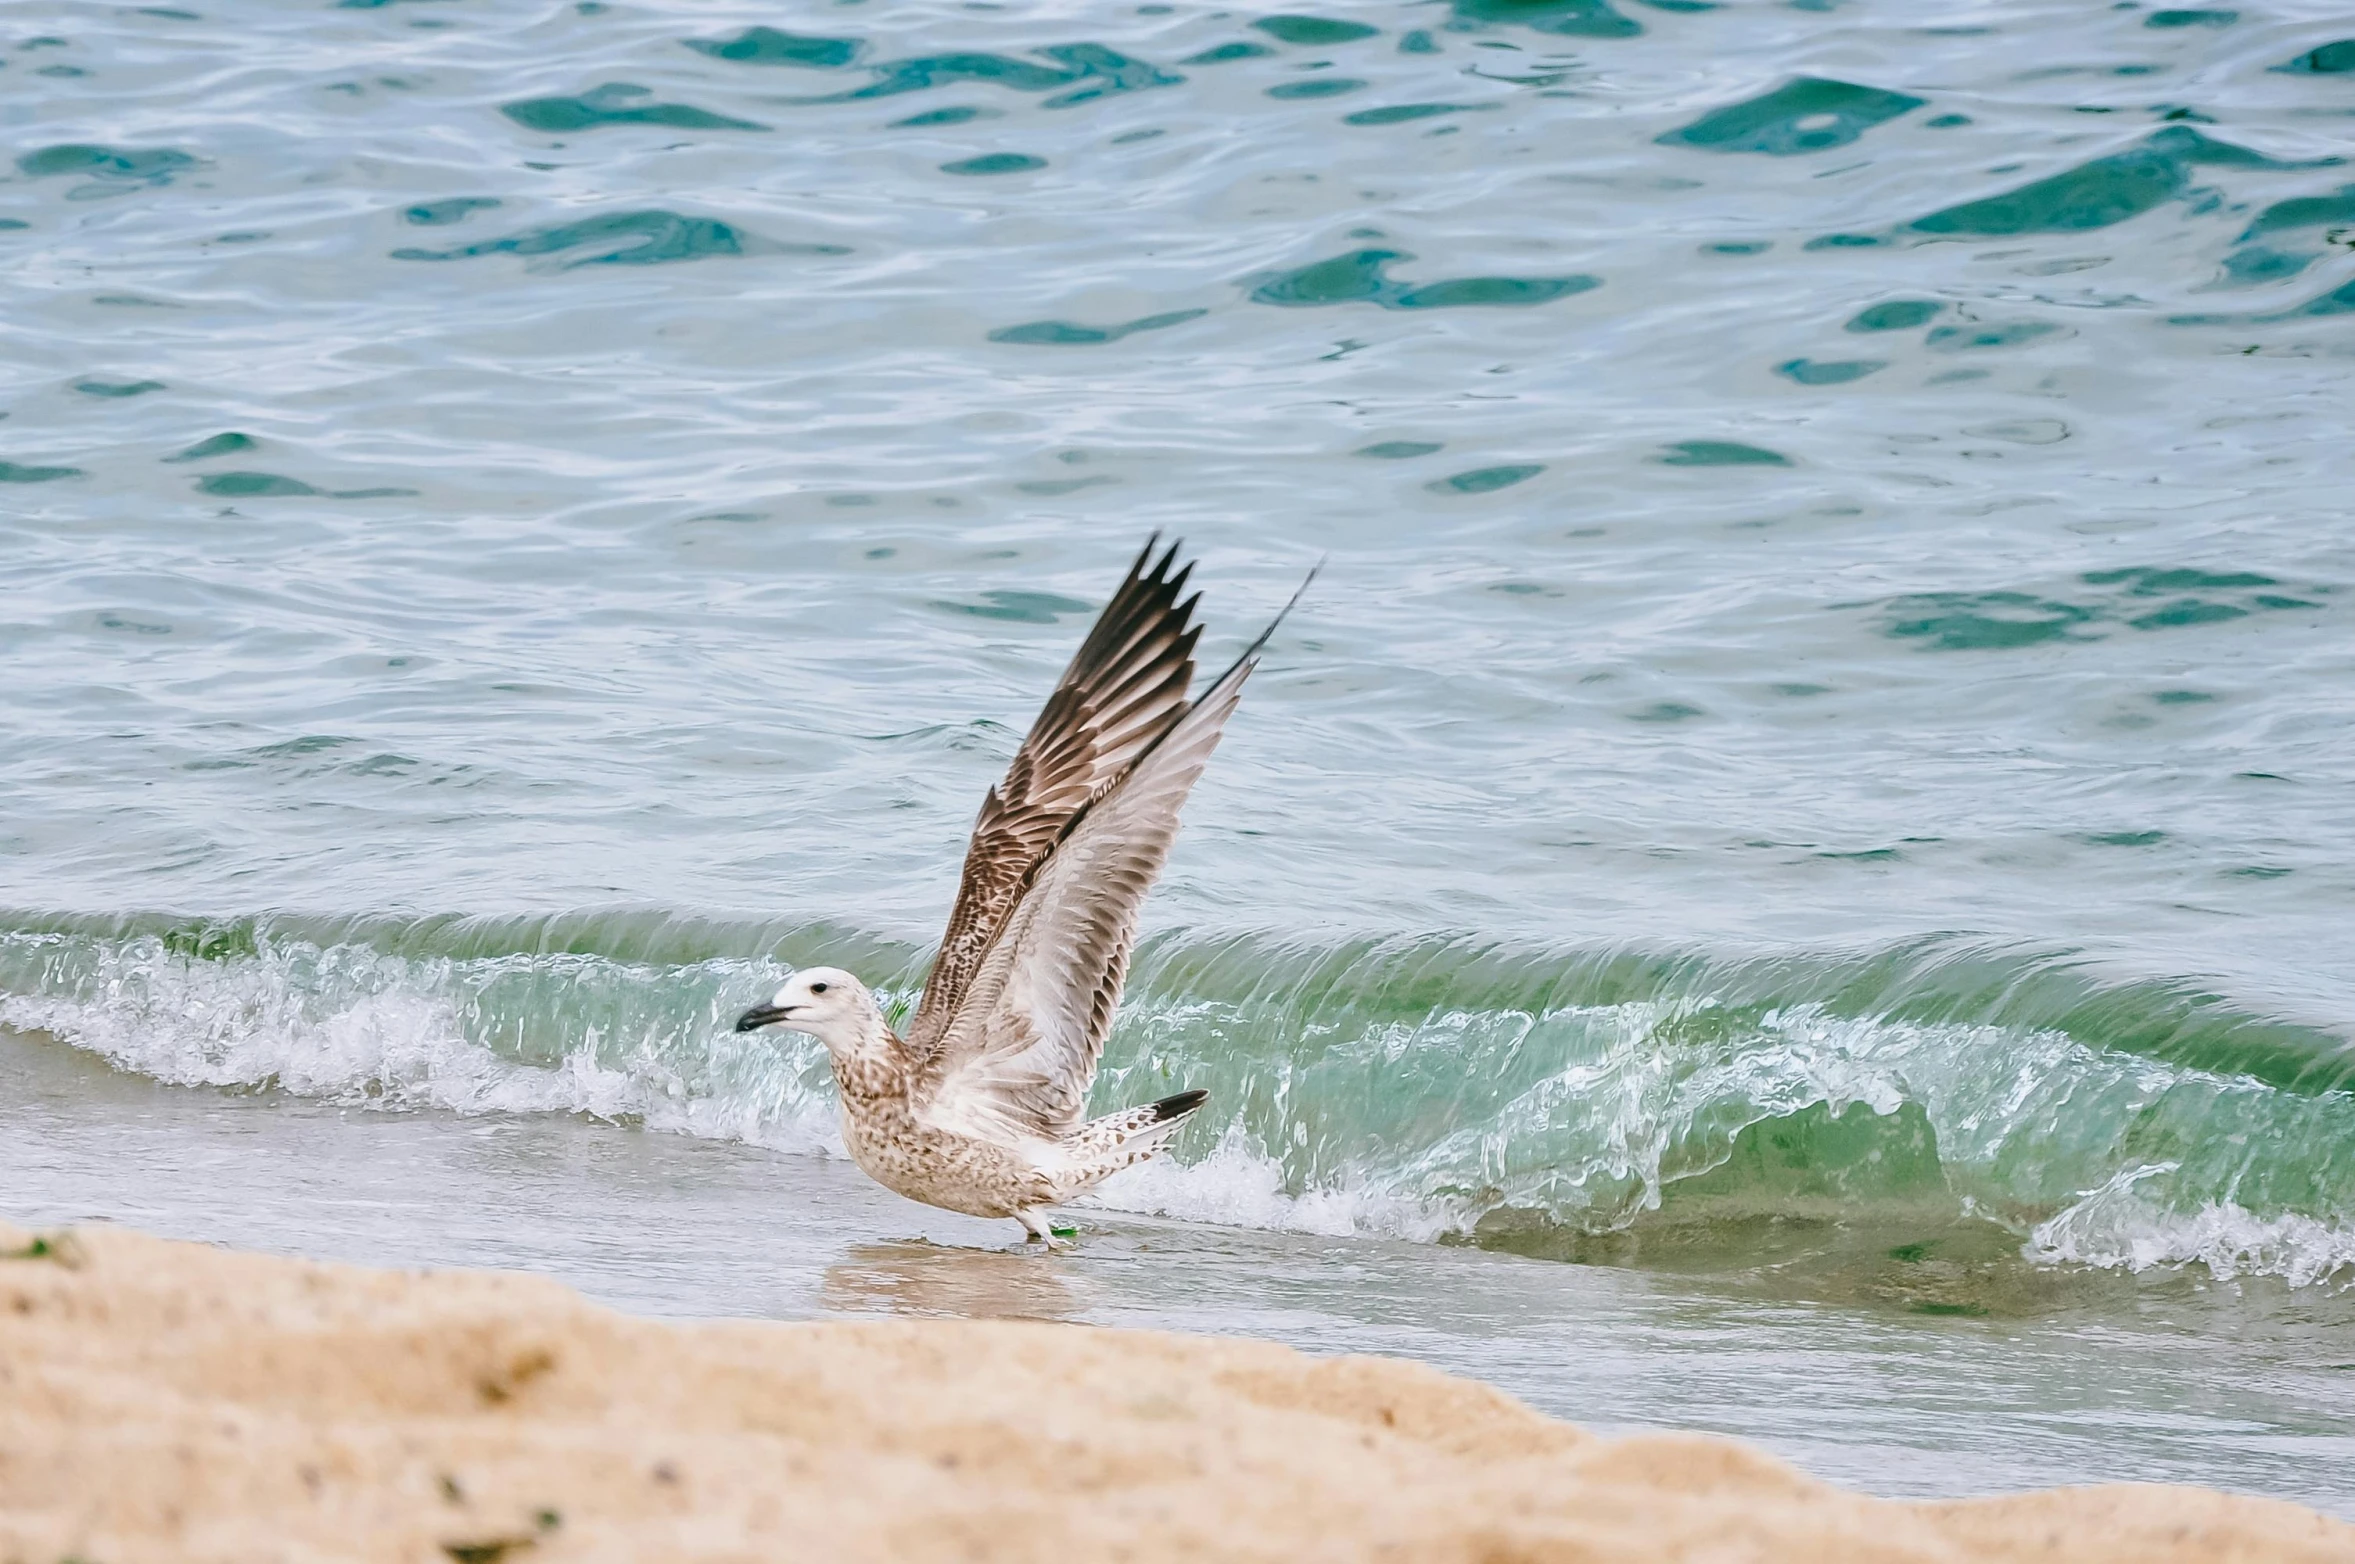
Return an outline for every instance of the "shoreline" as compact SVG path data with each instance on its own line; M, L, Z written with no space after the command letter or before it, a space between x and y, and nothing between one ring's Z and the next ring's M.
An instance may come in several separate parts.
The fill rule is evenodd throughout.
M1797 1559L1947 1564L1976 1560L2355 1562L2355 1527L2286 1502L2184 1487L2117 1485L1932 1503L1870 1499L1827 1485L1737 1440L1682 1432L1604 1438L1543 1415L1491 1387L1397 1359L1307 1356L1275 1343L1052 1323L965 1320L669 1323L612 1313L548 1278L487 1271L389 1271L252 1254L96 1226L36 1236L0 1223L0 1564L319 1557L383 1560L790 1557L814 1559Z

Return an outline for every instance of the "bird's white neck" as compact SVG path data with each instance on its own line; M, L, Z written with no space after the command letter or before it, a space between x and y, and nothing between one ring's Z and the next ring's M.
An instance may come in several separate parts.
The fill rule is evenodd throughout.
M860 995L860 1002L850 1014L827 1022L821 1027L811 1027L808 1032L825 1046L838 1067L846 1063L867 1067L888 1066L897 1070L902 1059L901 1042L889 1028L870 996Z

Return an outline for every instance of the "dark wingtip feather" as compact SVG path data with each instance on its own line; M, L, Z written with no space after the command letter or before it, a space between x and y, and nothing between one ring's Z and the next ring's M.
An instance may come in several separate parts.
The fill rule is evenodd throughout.
M1183 548L1183 538L1173 538L1158 563L1153 566L1150 575L1155 581L1166 581ZM1160 536L1157 530L1148 541L1144 557L1149 558L1154 544L1158 542Z
M1207 1099L1208 1091L1198 1089L1185 1091L1159 1100L1151 1104L1154 1114L1153 1122L1160 1123L1180 1118L1199 1108Z

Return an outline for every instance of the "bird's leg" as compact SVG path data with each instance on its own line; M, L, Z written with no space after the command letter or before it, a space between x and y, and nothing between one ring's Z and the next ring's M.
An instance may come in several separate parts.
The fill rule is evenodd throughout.
M1036 1208L1021 1208L1013 1213L1027 1231L1026 1242L1043 1242L1051 1253L1069 1249L1071 1245L1053 1235L1044 1216Z

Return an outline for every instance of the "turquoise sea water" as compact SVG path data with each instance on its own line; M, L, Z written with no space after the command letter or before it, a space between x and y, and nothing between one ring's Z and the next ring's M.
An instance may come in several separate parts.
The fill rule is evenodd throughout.
M2341 1440L2355 1247L2355 457L2355 27L2341 10L1486 0L1276 14L1171 6L677 6L448 1L127 6L0 6L0 1025L164 1086L134 1099L50 1059L48 1111L0 1101L18 1207L351 1253L368 1222L286 1185L278 1225L172 1205L169 1152L103 1176L109 1123L309 1145L322 1105L486 1128L585 1115L587 1145L675 1130L771 1169L780 1202L826 1197L833 1110L815 1047L724 1028L791 963L827 957L912 996L978 799L1143 535L1181 532L1199 555L1215 661L1326 558L1196 797L1099 1090L1107 1106L1184 1083L1214 1094L1174 1159L1107 1188L1113 1211L1367 1246L1323 1275L1445 1265L1518 1298L1606 1267L1871 1328L1895 1364L1980 1331L2125 1332L2163 1313L2193 1341L2278 1340L2279 1416L2234 1413L2165 1473L2351 1502L2247 1453L2283 1437ZM2043 1475L2031 1461L1880 1478L1912 1492ZM499 1173L434 1162L451 1207L495 1199ZM1427 1354L1481 1373L1480 1337L1433 1324ZM644 1278L612 1256L573 1274L641 1303ZM1785 1315L1739 1326L1741 1352L1771 1357ZM682 1306L767 1307L707 1278Z

